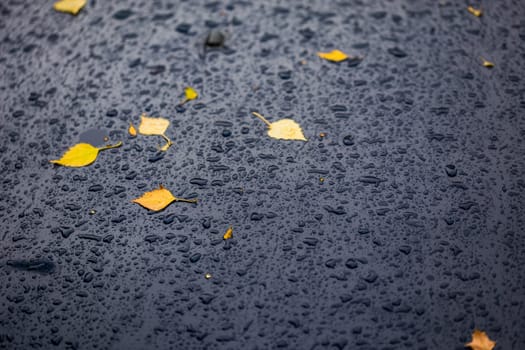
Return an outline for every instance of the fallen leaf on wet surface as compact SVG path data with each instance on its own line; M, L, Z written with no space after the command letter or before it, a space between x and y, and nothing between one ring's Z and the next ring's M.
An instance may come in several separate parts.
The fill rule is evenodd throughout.
M492 350L495 346L496 344L497 343L489 339L488 335L484 332L479 330L475 330L472 334L472 339L470 343L465 344L465 347L469 347L473 350Z
M145 114L141 114L141 122L139 126L139 133L146 135L163 135L168 127L170 123L168 119L162 118L153 118L149 117Z
M191 87L186 87L185 90L185 100L183 103L196 99L198 96L198 94L196 90Z
M482 62L482 65L487 68L492 68L496 65L494 63L483 58L481 58Z
M292 140L296 140L307 141L299 124L291 119L282 119L275 122L271 123L260 114L256 112L252 112L252 114L264 122L268 127L268 136L277 139Z
M223 239L226 240L231 239L233 235L233 228L234 227L230 226L229 227L223 236Z
M161 185L159 185L159 188L145 193L140 197L131 201L140 205L147 209L154 211L159 211L164 209L170 204L175 201L185 202L190 203L197 203L197 199L188 199L178 198L174 196L169 190L165 188Z
M317 53L319 57L329 61L336 62L340 62L346 60L349 56L347 55L343 52L339 50L334 50L330 52L319 52Z
M129 135L133 136L131 137L135 137L137 136L137 132L133 124L131 122L128 128L128 131Z
M153 118L149 117L145 114L141 114L141 122L139 126L138 132L143 135L154 136L159 136L163 137L166 141L165 145L159 148L160 151L166 151L172 144L171 140L165 135L165 131L166 131L170 123L168 119L162 118Z
M114 145L109 145L98 148L86 143L80 143L73 146L69 149L64 154L60 159L56 160L50 160L51 163L64 166L71 167L81 167L86 166L94 162L98 155L99 151L120 147L122 145L122 141Z
M477 9L471 6L468 6L467 8L468 12L477 17L481 17L483 14L482 10L481 9Z
M62 0L54 3L54 8L55 10L60 12L69 13L73 15L77 15L80 11L86 4L88 0Z

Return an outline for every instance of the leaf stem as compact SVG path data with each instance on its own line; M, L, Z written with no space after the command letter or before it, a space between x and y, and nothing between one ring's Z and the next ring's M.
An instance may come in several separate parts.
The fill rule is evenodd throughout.
M198 199L194 198L196 199L188 199L180 198L176 198L176 201L184 202L188 203L192 203L196 204L198 201Z
M269 127L271 126L271 123L265 118L260 114L256 112L252 112L252 114L261 120Z
M166 136L163 134L159 135L167 142L165 146L160 147L160 151L167 151L168 148L172 145L172 141Z
M165 139L168 144L171 145L172 143L170 139L166 136L163 134L160 135L160 136Z
M100 151L101 151L109 149L117 148L122 146L122 141L119 141L117 144L113 145L106 145L97 149Z

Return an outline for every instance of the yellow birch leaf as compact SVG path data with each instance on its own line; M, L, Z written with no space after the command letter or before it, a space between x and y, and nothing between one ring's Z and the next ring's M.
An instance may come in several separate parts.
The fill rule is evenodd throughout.
M229 227L223 236L223 239L226 240L231 239L233 235L233 228L234 227L230 226Z
M494 63L483 58L481 58L482 62L482 65L487 68L493 68L495 66Z
M122 145L122 141L114 145L109 145L98 148L86 143L80 143L75 145L68 150L64 154L60 159L56 160L50 160L51 163L69 167L81 167L86 166L94 162L98 155L99 151L114 148L120 147Z
M69 13L73 15L77 15L80 11L86 4L88 0L62 0L54 3L54 8L55 10L60 12Z
M161 185L159 185L159 188L149 192L145 193L140 197L131 201L140 205L147 209L154 211L159 211L165 208L174 201L178 201L190 203L197 203L197 199L188 199L178 198L174 196L169 190L165 188Z
M495 341L490 340L486 333L482 331L478 330L474 330L472 334L472 341L469 343L465 344L465 347L469 347L473 350L491 350L495 347L496 343Z
M170 123L168 119L162 118L152 118L143 113L141 116L141 121L138 132L144 135L154 135L163 137L166 141L165 145L159 148L160 151L166 151L172 144L171 140L165 135L165 132L168 127Z
M198 96L198 94L196 90L191 87L187 86L185 90L186 101L188 101L196 99Z
M264 122L268 127L268 136L277 139L292 140L296 140L307 141L299 124L291 119L282 119L275 122L271 123L261 115L255 112L251 113Z
M141 114L141 122L139 126L139 133L146 135L156 135L160 136L164 134L170 123L168 119L162 118L150 118L145 114Z
M130 134L132 137L136 137L137 136L137 132L133 124L131 122L128 129L129 136Z
M333 50L333 51L325 53L323 52L319 52L317 53L319 57L329 61L336 62L340 62L345 60L350 56L348 56L343 52L339 50Z
M468 12L477 17L481 17L483 14L482 10L481 9L477 9L471 6L468 6L467 8Z

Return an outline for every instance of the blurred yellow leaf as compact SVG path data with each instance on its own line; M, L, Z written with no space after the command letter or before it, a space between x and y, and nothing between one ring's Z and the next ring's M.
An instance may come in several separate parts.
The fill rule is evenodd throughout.
M67 151L64 154L60 159L56 160L50 160L51 163L64 166L71 167L82 167L90 164L94 162L98 155L99 151L114 148L120 147L122 145L122 141L114 145L109 145L99 148L94 147L91 144L83 143L76 144Z
M136 203L150 210L155 211L159 211L164 209L171 203L175 201L187 202L188 203L197 203L197 199L184 199L175 197L172 193L161 185L159 185L159 188L149 192L144 193L142 196L136 199L132 200L133 203Z
M229 227L223 236L223 239L226 240L231 239L233 235L233 228L234 227L230 226Z
M256 112L252 112L252 114L264 122L268 127L268 136L277 139L292 140L296 140L307 141L299 124L291 119L282 119L275 122L271 123L261 115Z
M166 151L172 144L171 140L165 135L165 132L168 127L170 123L168 119L162 118L152 118L143 113L141 116L141 122L139 126L139 133L145 135L154 135L163 137L167 143L163 146L158 149L161 151Z
M469 347L473 350L491 350L495 347L496 343L495 341L490 340L486 333L482 331L478 330L474 330L472 334L472 339L470 343L465 344L465 347Z
M467 8L468 12L477 17L481 17L483 14L482 10L481 9L477 9L471 6L468 6Z
M188 101L196 99L198 96L198 94L196 90L191 87L186 87L185 91L186 101Z
M136 137L137 136L137 132L133 124L131 122L128 129L129 136L130 134L132 137Z
M86 5L87 0L62 0L54 3L54 8L56 11L68 13L75 15L77 15L82 8Z
M340 62L346 60L348 57L345 53L339 50L335 50L326 53L320 52L317 53L319 57L329 61L336 62Z
M493 68L495 66L493 62L487 60L481 57L482 63L483 66L489 68Z

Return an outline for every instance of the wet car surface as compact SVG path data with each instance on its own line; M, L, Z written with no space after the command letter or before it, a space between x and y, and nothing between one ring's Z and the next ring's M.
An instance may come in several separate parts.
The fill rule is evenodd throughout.
M485 330L499 349L524 350L525 258L525 92L525 7L521 1L484 2L482 18L467 12L466 4L452 1L179 1L90 1L76 17L52 10L52 2L8 1L0 3L0 223L0 349L463 349L475 328ZM122 147L101 152L93 164L82 168L61 167L50 163L79 141L99 146L123 141ZM167 152L159 152L161 137L129 136L129 124L139 125L141 113L171 121L166 134L174 143ZM198 204L176 202L156 214L130 202L162 184L178 197L198 198ZM301 125L308 142L268 138L266 125L252 115L255 110L272 122L289 117ZM337 64L320 59L316 52L340 49L353 57ZM199 97L180 106L186 85L197 89ZM484 67L481 58L495 63L493 68ZM231 224L232 239L222 239Z

